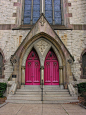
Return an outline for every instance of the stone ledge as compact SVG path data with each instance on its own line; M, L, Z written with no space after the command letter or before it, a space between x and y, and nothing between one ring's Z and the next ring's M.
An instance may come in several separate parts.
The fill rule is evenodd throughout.
M2 104L1 103L0 108L7 104L7 102L6 102Z
M72 30L72 28L67 28L66 26L62 25L51 25L51 27L55 30ZM14 30L27 30L33 28L34 25L20 25L19 27L15 28L12 29Z

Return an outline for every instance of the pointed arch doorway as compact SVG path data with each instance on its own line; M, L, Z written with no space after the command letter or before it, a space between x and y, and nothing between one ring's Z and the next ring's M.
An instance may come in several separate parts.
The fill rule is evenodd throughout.
M32 50L28 56L26 62L25 76L25 85L40 85L40 63L39 58L35 50L33 48Z
M51 48L47 55L45 59L44 68L44 85L59 85L59 65L58 60L53 50Z

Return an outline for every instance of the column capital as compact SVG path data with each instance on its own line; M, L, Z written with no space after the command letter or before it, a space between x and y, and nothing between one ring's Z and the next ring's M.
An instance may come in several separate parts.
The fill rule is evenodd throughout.
M25 66L22 66L22 69L25 69Z
M44 69L44 66L41 66L40 69Z
M63 69L63 66L59 66L59 69Z

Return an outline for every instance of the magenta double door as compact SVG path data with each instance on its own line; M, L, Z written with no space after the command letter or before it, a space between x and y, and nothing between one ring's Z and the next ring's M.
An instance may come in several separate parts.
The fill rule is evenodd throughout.
M26 61L26 65L25 74L25 85L40 85L40 63L37 53L36 54L35 50L32 50L29 55Z
M45 60L44 67L44 85L59 85L59 66L57 58L55 54L52 50L50 50L47 55Z
M59 85L59 67L58 60L54 52L52 51L54 50L50 50L47 55L45 59L44 66L44 85ZM25 77L25 85L40 85L40 63L39 58L35 50L32 50L28 56L26 62Z

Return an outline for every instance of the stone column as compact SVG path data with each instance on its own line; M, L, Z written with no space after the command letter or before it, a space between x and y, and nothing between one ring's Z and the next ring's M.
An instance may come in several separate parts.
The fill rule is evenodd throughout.
M21 70L22 68L21 72L22 71L21 83L23 85L25 85L25 66L22 66Z
M63 67L61 65L59 68L59 75L60 79L59 77L60 82L58 83L60 83L60 87L63 88Z
M68 59L66 63L67 65L67 82L69 85L69 77L72 76L71 68L72 60L70 58L69 61Z
M18 79L17 72L17 63L13 63L13 70L12 77L12 81L15 81L17 84Z
M42 83L42 79L43 81L43 85L44 83L44 66L41 66L40 70L41 68L41 85Z

